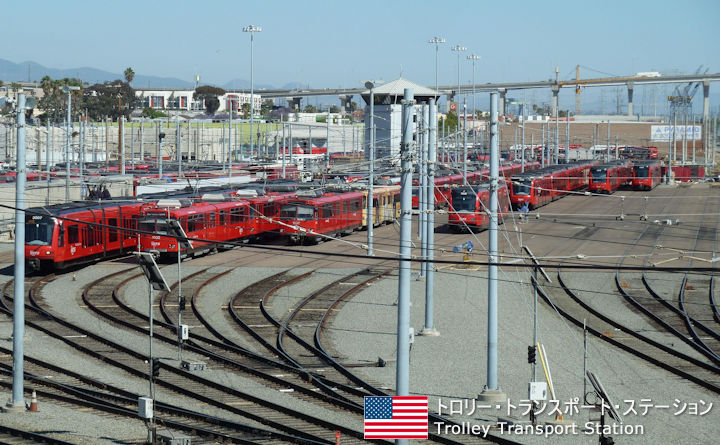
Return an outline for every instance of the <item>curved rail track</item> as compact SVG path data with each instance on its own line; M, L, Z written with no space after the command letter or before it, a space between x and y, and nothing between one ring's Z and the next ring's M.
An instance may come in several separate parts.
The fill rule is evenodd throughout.
M266 426L272 430L312 442L330 443L336 431L340 431L347 435L358 439L361 434L356 431L271 402L163 363L162 368L162 377L156 380L156 385L178 396L190 397L225 411L230 418L234 417ZM78 350L141 379L147 379L148 365L147 356L103 337L53 315L42 307L36 292L41 280L38 280L28 293L31 304L27 304L28 325L68 344ZM113 279L122 281L122 275L128 273L124 271L109 277L105 277L93 283L88 287L102 283L101 287L107 290L116 286L108 284Z
M682 352L675 347L639 332L634 328L619 322L587 302L568 284L560 269L557 276L564 293L555 292L551 294L539 285L538 292L548 304L578 327L582 328L584 319L589 333L648 362L667 370L681 377L704 387L716 393L720 393L720 369L717 365ZM623 258L617 262L618 267L631 256L630 252L640 244L654 248L664 229L662 226L648 224L629 245ZM639 279L620 278L621 272L616 270L616 286L620 294L627 298L630 290L635 291L643 287L636 285ZM577 251L580 246L590 241L596 230L588 227L576 235L571 242L573 251ZM616 337L611 333L618 329L628 336ZM651 297L634 299L647 305ZM655 323L660 329L665 329L665 325Z

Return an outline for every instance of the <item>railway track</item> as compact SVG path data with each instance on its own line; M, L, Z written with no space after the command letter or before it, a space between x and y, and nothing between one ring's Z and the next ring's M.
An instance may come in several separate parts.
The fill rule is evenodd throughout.
M15 445L31 443L43 443L51 445L71 445L74 443L53 438L47 435L9 427L9 426L0 425L0 444L5 445Z
M657 276L656 274L643 271L642 282L653 299L641 304L641 309L646 307L648 315L674 333L714 364L720 366L720 334L695 315L699 315L704 319L711 316L711 312L705 302L706 293L712 290L709 276L690 275L687 271L681 275L676 293L677 301L673 302L672 293L666 292L670 299L666 299L653 286L651 276ZM694 259L693 255L697 249L698 242L702 240L707 241L714 240L718 225L717 219L714 227L698 226L690 247L676 245L676 249L680 254L676 261L688 256L687 266L691 265ZM706 214L710 200L703 200L702 214ZM696 283L693 287L690 283Z
M170 365L162 363L162 377L156 380L157 386L179 397L187 397L215 407L225 411L230 418L237 418L252 424L263 425L271 430L294 436L313 442L329 442L334 439L335 431L340 431L351 438L362 436L357 431L319 419L223 385ZM33 312L40 319L36 321L28 321L28 325L64 342L84 353L122 370L137 378L146 379L148 370L147 356L143 354L113 342L51 314L43 309L35 296L38 290L37 286L29 291L31 304L26 306L28 313ZM109 281L122 281L122 275L128 272L121 272L110 278L106 277L93 283L89 287L102 283L101 288L106 291L116 286Z
M720 368L711 363L680 351L669 342L656 335L651 337L609 316L595 304L585 301L569 282L560 268L557 276L563 292L552 292L539 285L538 290L542 298L563 316L582 329L584 319L589 333L648 362L667 370L684 379L691 381L716 393L720 393ZM662 226L648 224L629 245L623 258L616 264L620 266L630 253L638 245L653 247L663 230ZM616 279L618 292L627 294L629 289L633 291L642 288L639 278L624 277ZM572 251L577 251L581 245L593 242L592 237L595 233L588 233L588 229L584 229L573 237L568 248ZM618 330L627 335L619 336L612 334ZM592 248L600 254L602 247ZM645 303L649 298L638 298ZM663 328L658 323L657 328ZM620 276L620 271L615 275Z
M42 400L53 400L55 404L73 409L91 410L94 414L112 419L121 418L139 421L135 406L140 395L123 389L50 364L41 360L26 358L25 374L26 386L31 386ZM212 416L202 413L158 402L154 406L155 424L162 432L162 428L188 433L199 439L206 438L234 443L250 444L291 443L311 444L324 442L312 441ZM12 387L12 366L0 364L0 386ZM0 353L9 354L12 352L0 347Z

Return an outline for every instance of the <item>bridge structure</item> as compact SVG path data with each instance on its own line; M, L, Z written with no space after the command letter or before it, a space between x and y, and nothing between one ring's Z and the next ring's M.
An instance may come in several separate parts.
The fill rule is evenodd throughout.
M555 80L519 82L449 85L438 86L438 93L446 95L450 100L456 95L465 93L498 91L500 95L500 110L504 115L506 98L508 91L531 89L551 89L553 94L553 115L556 111L558 106L558 94L562 88L599 87L622 86L627 87L628 107L627 115L633 115L633 94L635 85L686 83L700 83L703 87L703 119L707 119L709 115L709 94L711 82L720 81L720 73L700 74L656 76L633 76L594 78L566 80ZM365 88L324 88L322 89L267 89L255 90L265 98L286 98L291 105L298 105L301 98L315 96L339 96L345 110L353 95L367 93Z

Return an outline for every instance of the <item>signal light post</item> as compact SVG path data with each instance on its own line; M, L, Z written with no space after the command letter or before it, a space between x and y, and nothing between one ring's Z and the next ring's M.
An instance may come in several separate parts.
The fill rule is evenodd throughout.
M154 378L159 375L160 364L160 360L153 357L153 289L160 290L169 291L170 289L160 271L152 255L147 252L134 252L138 259L139 264L148 280L149 300L148 318L149 322L149 354L148 358L149 372L149 395L152 402L155 398L154 389ZM154 419L150 413L148 434L150 443L155 443L155 438Z

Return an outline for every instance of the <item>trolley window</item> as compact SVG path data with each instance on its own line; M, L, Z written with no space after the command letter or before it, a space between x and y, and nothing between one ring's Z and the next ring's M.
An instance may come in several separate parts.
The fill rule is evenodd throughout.
M239 224L243 222L247 217L246 207L239 207L230 209L230 224Z
M67 228L68 244L74 244L79 242L79 233L78 226L76 225L67 226Z
M118 237L117 234L117 230L113 228L109 228L108 231L108 242L113 242L117 241ZM110 226L117 227L118 222L116 218L109 218L108 221L108 225Z
M297 219L298 220L312 220L314 216L314 207L310 206L302 205L283 205L280 210L280 216L282 219L291 220Z
M326 204L322 206L321 213L321 218L328 218L332 217L333 214L332 209L332 204Z
M192 215L188 217L188 232L194 232L205 229L204 228L203 214L196 215Z
M52 239L54 224L52 221L47 221L43 220L37 221L30 219L25 225L25 245L34 245L38 246L45 245L51 245Z

